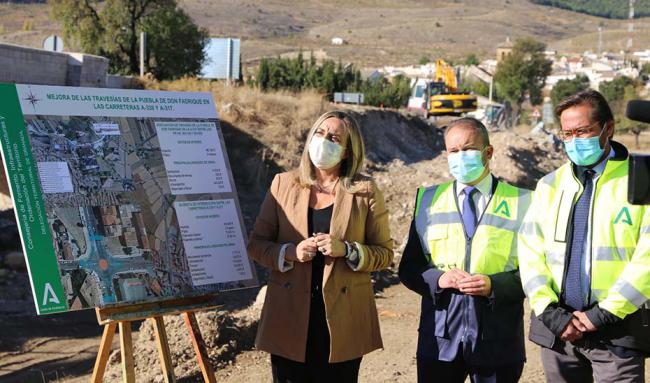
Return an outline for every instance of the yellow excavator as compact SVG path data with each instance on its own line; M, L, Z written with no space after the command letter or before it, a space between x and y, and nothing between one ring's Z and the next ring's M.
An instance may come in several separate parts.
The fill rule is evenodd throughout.
M421 114L428 118L430 116L442 116L447 115L456 116L477 110L477 97L473 94L466 92L458 91L458 85L457 76L455 70L442 59L437 59L436 65L435 75L433 79L419 79L413 80L411 86L412 92L408 102L407 109L414 112Z

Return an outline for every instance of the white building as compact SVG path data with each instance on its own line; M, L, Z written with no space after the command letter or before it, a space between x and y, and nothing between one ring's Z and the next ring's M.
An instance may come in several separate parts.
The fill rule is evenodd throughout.
M649 50L633 52L633 56L638 60L640 64L650 63L650 49L647 49Z
M560 81L563 80L573 80L576 76L576 74L551 74L546 78L546 82L545 83L547 87L552 88Z
M393 77L400 74L412 78L430 78L434 76L435 72L435 63L429 63L422 65L415 65L399 67L386 66L380 70L384 74L389 77Z
M631 66L631 64L625 61L625 56L617 53L604 53L600 56L588 51L579 56L564 56L553 61L553 73L546 79L546 87L553 88L559 81L573 79L580 74L589 78L591 88L598 89L601 82L611 81L619 76L624 76L636 79L639 75L639 70ZM635 57L643 58L647 56L650 61L650 49L649 51L635 52Z

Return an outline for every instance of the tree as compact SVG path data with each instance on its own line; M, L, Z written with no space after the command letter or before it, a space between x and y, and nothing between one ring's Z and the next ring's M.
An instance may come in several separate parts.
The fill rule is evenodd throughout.
M628 0L620 0L616 1L610 0L531 0L531 2L538 4L567 9L592 15L610 18L624 19L628 17ZM636 2L635 9L635 17L644 17L650 15L650 3L646 0L641 0Z
M368 105L398 108L403 107L406 103L411 92L410 85L410 79L402 75L397 75L390 81L383 77L373 80L367 79L364 83L361 90L364 94L364 102Z
M641 78L644 82L647 82L650 78L650 63L646 63L641 66L639 74Z
M303 55L301 50L298 55L295 59L288 61L288 67L286 72L288 83L285 85L289 87L294 91L299 91L302 87L304 83L306 72L305 73Z
M348 87L348 91L353 92L359 92L363 83L360 70L356 70L353 75L352 82Z
M319 85L319 81L320 75L319 68L316 64L316 60L312 53L310 58L309 65L307 71L305 75L305 81L304 85L307 87L316 89Z
M570 79L562 80L558 81L551 91L551 99L554 106L567 97L577 93L580 91L588 89L590 85L590 81L588 77L582 74L578 74L574 79Z
M471 53L466 57L465 61L465 65L470 66L480 65L479 64L480 62L478 58L475 53Z
M610 104L616 104L623 100L626 93L626 88L630 87L634 88L635 82L631 78L624 76L620 76L611 81L603 82L599 85L599 90L601 94L605 97Z
M640 82L624 76L620 76L611 81L603 82L599 85L599 90L607 100L613 112L615 120L615 126L617 131L627 132L631 132L636 135L637 145L638 146L638 137L645 126L628 119L625 116L625 112L628 101L639 98L638 90L643 86Z
M404 76L397 76L390 81L385 78L362 80L360 71L351 64L336 63L331 60L325 60L321 65L317 65L313 55L307 62L300 53L295 59L279 58L262 58L256 73L256 84L262 91L282 89L297 91L309 88L318 90L329 95L335 92L359 92L364 93L364 102L368 105L392 107L397 108L404 106L411 92L410 79Z
M466 79L462 84L460 88L463 91L473 93L485 97L489 97L489 88L490 88L489 84L483 81L470 79ZM500 102L499 95L493 87L493 94L492 96L494 101Z
M52 0L51 4L53 16L62 24L64 35L69 42L77 46L86 53L104 56L110 60L110 68L114 73L129 74L139 73L139 41L140 32L147 32L148 48L147 61L149 70L159 79L166 79L198 74L205 58L203 50L208 38L207 30L197 27L183 10L177 7L176 0L108 0L104 1L92 0Z
M257 78L257 83L260 88L264 91L268 89L270 81L270 72L269 63L266 58L262 58L258 69Z
M327 93L333 93L335 90L335 65L333 61L328 61L323 64L322 73L320 84L320 89Z
M411 93L410 83L410 79L408 77L401 75L396 75L391 84L392 85L388 87L389 91L389 97L385 105L397 108L402 107L406 104Z
M546 45L531 38L523 38L517 40L513 48L512 54L508 56L498 64L495 76L498 91L502 98L515 104L515 115L517 116L520 112L522 103L529 97L531 104L538 105L543 101L542 90L545 84L546 78L551 72L552 66L552 62L546 59L544 55Z
M196 75L200 73L204 58L203 52L207 37L207 31L197 28L190 18L181 8L170 8L162 9L143 21L143 29L147 37L147 69L158 79L174 78L185 75ZM179 45L179 41L184 42Z

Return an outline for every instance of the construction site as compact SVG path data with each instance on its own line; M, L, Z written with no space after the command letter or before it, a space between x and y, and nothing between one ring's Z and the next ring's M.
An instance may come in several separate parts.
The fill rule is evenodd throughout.
M108 74L108 60L99 56L34 49L41 38L59 29L48 17L39 16L45 4L0 5L0 53L0 62L17 73L0 73L0 82L64 85L211 93L215 102L246 231L250 233L274 175L298 167L308 131L319 116L330 110L346 110L359 122L366 151L363 173L371 176L385 196L395 257L389 269L371 273L384 347L362 357L359 382L415 382L420 297L401 284L397 273L415 210L417 188L451 181L443 133L447 124L460 116L472 116L486 123L495 153L488 166L496 177L519 187L534 189L539 179L568 161L551 112L551 89L560 82L585 77L586 86L597 89L600 84L624 77L634 78L635 98L649 98L650 82L642 67L650 64L649 33L636 33L635 52L621 53L633 34L626 20L612 20L536 5L524 0L477 2L439 1L421 17L422 1L399 5L382 1L361 2L340 15L341 1L311 2L297 13L288 4L263 4L253 1L236 8L228 18L228 2L187 1L181 5L214 35L232 35L241 30L243 71L258 67L262 57L302 57L304 46L318 62L333 58L358 63L366 79L378 76L389 82L406 77L409 91L401 107L363 105L361 92L331 94L315 89L264 89L256 82L213 81L191 76L165 82L151 76L120 76ZM0 329L0 382L87 382L92 374L102 333L93 310L37 316L7 180L0 166ZM88 244L69 240L74 233L89 230L83 216L92 217L95 231L106 237L107 248L126 249L144 258L160 244L155 236L146 236L145 224L162 225L159 212L142 214L148 196L138 183L126 185L117 181L127 176L99 176L99 167L126 162L110 145L118 139L108 139L100 154L81 144L74 152L53 141L45 144L64 148L44 151L44 155L71 156L83 164L75 178L90 189L96 184L115 189L95 210L64 209L48 218L61 264L71 268L83 260ZM265 297L269 271L256 264L259 286L217 294L220 308L201 312L196 315L218 382L252 383L273 381L269 354L255 348L255 338ZM540 103L533 105L528 96L513 115L510 103L496 101L495 73L498 63L512 53L511 35L539 37L548 44L541 55L550 62ZM204 382L183 318L179 314L164 317L176 380L180 382ZM136 382L163 383L154 327L150 321L132 322ZM104 282L120 302L165 295L158 282L146 274L127 273L119 280ZM92 307L107 290L84 275L63 268L71 308ZM650 131L627 126L615 132L614 139L635 153L650 153ZM521 382L545 382L539 346L526 339L526 360ZM119 340L114 338L104 382L123 381ZM114 196L129 189L141 194L142 204L118 205ZM40 117L31 119L33 136L44 141L49 124ZM34 78L18 68L26 62L35 73L46 62L54 63ZM17 27L11 18L22 18L40 25L34 30ZM635 20L637 31L650 31L650 18ZM453 65L474 52L481 58L472 64ZM152 169L144 165L127 169L139 177ZM525 302L524 327L528 336L530 308ZM428 30L421 33L413 26L426 21ZM162 163L158 153L140 153ZM223 26L210 24L211 18L224 20ZM449 36L427 46L434 36ZM154 125L144 118L130 123ZM85 200L84 192L69 198ZM650 365L646 362L645 374L650 377ZM467 28L486 33L467 33ZM616 123L627 124L617 115ZM481 87L485 96L473 91Z
M361 125L367 153L365 172L373 177L385 195L390 216L391 235L394 240L396 257L392 269L373 274L381 326L385 349L371 353L362 360L360 379L367 382L411 382L415 380L415 354L420 298L400 284L396 272L413 214L416 188L451 180L444 149L443 131L440 126L453 117L442 119L435 123L403 111L354 106L347 108ZM308 128L319 115L341 106L324 101L318 93L264 93L257 90L195 80L184 80L176 82L148 84L152 88L173 90L210 91L218 101L219 114L229 156L238 190L248 191L240 200L247 230L251 229L262 200L275 173L297 167ZM50 381L86 382L92 369L101 331L92 311L36 317L12 210L2 212L2 247L11 250L2 252L0 303L0 324L4 330L0 338L0 382ZM272 380L268 354L254 349L254 339L266 287L222 294L224 305L220 310L197 314L219 382L258 382ZM496 176L517 185L533 189L537 180L566 161L562 147L555 136L530 132L528 126L521 129L491 132L490 140L495 149L490 166ZM185 327L180 316L165 317L177 379L185 382L202 381ZM134 327L135 363L138 382L159 382L161 378L153 330L149 322ZM528 360L521 381L544 382L538 346L527 341ZM121 382L119 350L116 343L105 381ZM633 135L614 137L628 145L633 145ZM650 140L642 135L644 148L650 149ZM264 286L266 275L260 267L260 282Z

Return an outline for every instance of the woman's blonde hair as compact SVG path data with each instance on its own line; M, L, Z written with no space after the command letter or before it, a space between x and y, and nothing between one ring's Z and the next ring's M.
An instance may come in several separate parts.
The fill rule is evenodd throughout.
M298 170L299 183L304 187L309 187L316 184L315 168L310 159L309 154L309 144L317 129L322 125L324 121L330 118L336 118L341 120L348 133L348 139L345 149L347 153L347 157L342 160L340 170L340 181L345 190L352 193L356 191L356 180L364 165L365 151L362 136L359 125L355 119L347 113L342 111L331 111L325 113L318 118L309 131L307 136L305 145Z

